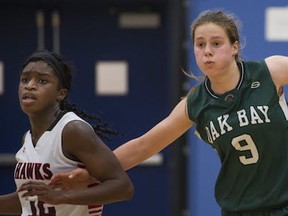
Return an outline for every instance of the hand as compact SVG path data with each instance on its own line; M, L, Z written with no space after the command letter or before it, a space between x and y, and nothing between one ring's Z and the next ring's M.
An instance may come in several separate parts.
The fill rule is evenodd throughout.
M96 179L89 175L88 171L86 169L78 168L70 172L64 173L57 173L53 175L50 181L49 185L53 188L59 188L65 190L87 188L88 185L96 182Z
M61 196L61 191L54 190L53 188L46 184L42 182L29 181L21 185L17 190L17 192L23 192L22 195L22 197L26 197L28 200L32 201L36 201L36 200L40 201L53 205L61 204L59 200L61 199L59 199Z

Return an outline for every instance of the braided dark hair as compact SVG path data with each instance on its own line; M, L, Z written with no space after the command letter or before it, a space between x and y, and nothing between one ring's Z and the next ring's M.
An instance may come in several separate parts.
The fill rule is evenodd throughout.
M66 59L55 53L47 50L40 50L33 53L24 63L23 68L30 62L37 61L41 60L47 62L52 68L59 80L59 89L65 88L69 94L72 83L72 68ZM120 133L110 127L107 123L100 119L97 115L88 113L81 109L75 104L68 101L68 93L67 96L60 103L60 109L65 112L72 111L81 118L87 120L91 125L98 136L103 139L110 140L110 135L120 135ZM94 125L91 121L95 122Z
M66 96L66 98L60 103L60 109L64 111L71 111L78 115L80 117L90 122L91 122L91 120L95 122L94 124L91 124L96 134L101 138L108 140L110 140L110 135L119 135L121 134L117 131L111 128L107 123L100 119L97 115L88 113L79 108L76 104L73 104L68 101Z

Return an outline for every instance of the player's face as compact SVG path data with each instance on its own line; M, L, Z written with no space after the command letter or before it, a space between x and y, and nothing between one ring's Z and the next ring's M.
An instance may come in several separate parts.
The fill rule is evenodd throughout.
M45 61L39 61L35 62L31 62L26 65L21 74L20 79L18 92L20 105L23 111L29 115L42 114L47 113L45 112L50 112L58 108L58 104L57 97L59 97L60 91L58 87L58 79L53 70Z
M235 60L235 56L238 51L238 42L231 44L229 40L226 32L223 27L220 26L213 23L208 23L199 26L196 28L194 36L194 51L196 59L197 64L204 74L209 77L213 77L217 76L226 71L225 69L231 65Z

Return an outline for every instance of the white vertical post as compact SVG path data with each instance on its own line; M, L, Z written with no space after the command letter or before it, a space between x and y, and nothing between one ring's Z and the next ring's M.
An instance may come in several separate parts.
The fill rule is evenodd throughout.
M1 60L0 62L0 95L3 95L4 93L4 64Z
M53 51L56 53L60 54L60 15L58 11L53 11L52 15L52 19L51 22L52 20L53 36Z
M40 10L36 12L36 22L38 37L38 41L37 48L40 49L44 49L44 32L45 34L44 29L45 25L44 14L42 10Z

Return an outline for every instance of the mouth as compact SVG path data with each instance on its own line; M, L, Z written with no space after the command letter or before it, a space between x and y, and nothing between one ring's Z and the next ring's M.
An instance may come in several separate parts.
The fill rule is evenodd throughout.
M208 67L210 67L214 65L214 62L210 60L208 60L204 62L204 66L205 65Z
M211 60L208 60L203 63L210 65L209 64L215 63Z
M25 93L24 95L23 93L22 100L36 100L36 98L34 94L29 93Z

